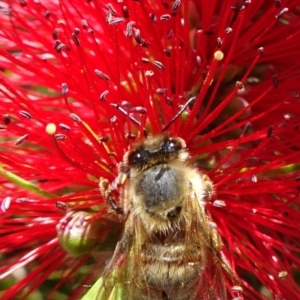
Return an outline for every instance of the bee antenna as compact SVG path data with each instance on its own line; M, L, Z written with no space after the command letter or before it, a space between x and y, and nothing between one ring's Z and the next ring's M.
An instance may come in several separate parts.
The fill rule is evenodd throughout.
M196 100L196 97L193 97L189 99L181 108L178 112L170 121L162 130L162 132L166 131L175 121L184 111L186 108L188 106Z

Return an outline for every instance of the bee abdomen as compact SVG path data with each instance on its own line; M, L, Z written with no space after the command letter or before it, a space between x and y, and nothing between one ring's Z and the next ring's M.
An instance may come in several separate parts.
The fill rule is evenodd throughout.
M193 295L199 282L199 278L205 267L204 264L205 260L204 255L198 247L184 246L183 244L177 245L150 245L143 251L142 260L143 258L142 270L139 270L140 274L137 276L138 280L137 285L145 297L140 299L158 299L187 300L193 299ZM165 294L165 299L161 296Z

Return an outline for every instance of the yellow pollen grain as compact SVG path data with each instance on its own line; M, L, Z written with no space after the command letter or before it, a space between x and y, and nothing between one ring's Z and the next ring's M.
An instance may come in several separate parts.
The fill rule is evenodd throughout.
M45 129L46 131L49 135L52 135L56 133L56 125L53 123L49 123L49 125L48 123Z
M214 59L218 61L221 61L224 57L224 53L222 51L218 50L214 53Z

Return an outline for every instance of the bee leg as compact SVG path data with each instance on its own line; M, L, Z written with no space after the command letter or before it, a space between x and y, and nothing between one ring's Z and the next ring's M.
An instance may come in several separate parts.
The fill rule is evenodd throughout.
M229 263L224 256L221 255L222 246L222 240L220 235L216 229L212 229L211 232L211 237L213 246L216 251L216 254L223 270L224 270L229 278L236 284L240 285L240 281L239 279L232 268L231 268Z
M229 262L224 258L226 257L222 257L220 253L222 249L222 245L223 246L221 237L217 230L218 229L211 229L210 236L211 234L211 239L213 247L216 250L216 254L223 270L224 270L230 279L235 283L239 285L240 284L240 280L239 279L232 268L231 269Z
M222 240L220 235L217 230L218 229L211 229L211 236L213 247L217 252L221 251L222 247Z
M239 286L241 285L241 282L234 270L231 268L229 263L225 258L218 255L218 257L220 261L222 269L224 270L231 281L235 284Z
M204 185L204 190L205 190L207 194L207 198L210 199L214 195L214 191L213 184L209 177L205 174L202 174L202 178Z
M124 209L116 205L115 197L113 196L112 189L111 185L110 185L108 180L102 177L101 177L99 181L99 187L100 191L108 206L115 212L122 215L124 214Z

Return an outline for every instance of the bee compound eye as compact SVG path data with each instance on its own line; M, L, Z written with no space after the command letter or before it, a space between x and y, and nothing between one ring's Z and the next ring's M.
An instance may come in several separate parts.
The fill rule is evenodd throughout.
M135 166L141 164L142 164L146 161L147 161L149 155L148 151L147 151L143 149L137 149L129 154L128 159L128 164L131 166Z
M182 145L180 141L173 138L169 138L163 142L160 147L163 152L168 153L173 153L178 151L182 149Z

